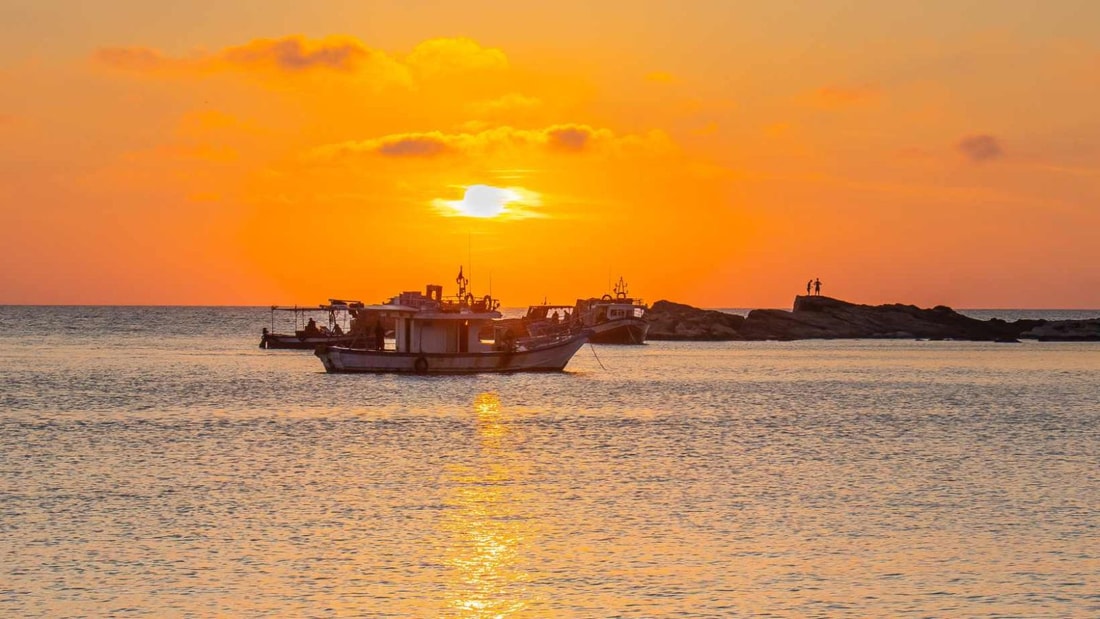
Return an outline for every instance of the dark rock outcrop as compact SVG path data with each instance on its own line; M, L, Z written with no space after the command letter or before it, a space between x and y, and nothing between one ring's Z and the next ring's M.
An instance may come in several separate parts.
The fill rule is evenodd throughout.
M1100 318L1094 319L1049 321L1035 326L1029 330L1022 333L1019 337L1027 339L1035 339L1041 341L1100 341Z
M874 306L854 304L823 296L800 296L796 298L793 311L769 310L755 310L750 313L741 330L744 339L873 338L911 338L978 340L988 341L1014 339L1026 328L1033 326L1038 321L1018 321L1011 323L999 320L982 321L964 316L945 306L923 309L912 305L894 304Z
M646 339L653 340L715 341L743 339L738 332L745 321L745 317L711 310L704 310L687 305L662 300L655 303L646 314L651 324Z
M778 340L855 338L940 339L1010 342L1025 338L1053 341L1100 341L1100 319L1069 321L1020 320L1008 322L999 319L981 320L967 317L945 306L923 309L911 305L895 304L874 306L855 304L823 296L797 296L792 311L776 310L752 310L747 318L665 301L656 302L648 314L651 324L648 338L654 340Z

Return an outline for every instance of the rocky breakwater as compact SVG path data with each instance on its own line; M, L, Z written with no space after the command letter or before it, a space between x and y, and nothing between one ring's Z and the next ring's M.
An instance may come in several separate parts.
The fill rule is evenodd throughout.
M792 310L754 310L742 317L665 301L655 303L648 314L651 323L648 338L652 340L690 340L695 341L887 338L900 339L944 339L986 341L1014 341L1020 338L1040 339L1046 341L1100 341L1100 319L1075 321L1020 320L1011 322L995 319L983 321L964 316L945 306L924 309L911 305L895 304L874 306L855 304L823 296L797 296Z
M1022 333L1019 337L1026 339L1035 339L1041 341L1100 341L1100 317L1095 319L1048 321L1038 321L1040 324Z
M712 310L704 310L688 305L662 300L652 305L646 314L650 324L647 336L647 340L712 341L735 340L745 339L740 335L740 328L745 321L745 317Z

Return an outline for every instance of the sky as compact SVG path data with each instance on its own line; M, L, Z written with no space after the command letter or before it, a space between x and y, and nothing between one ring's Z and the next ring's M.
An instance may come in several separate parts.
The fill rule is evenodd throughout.
M823 294L859 303L905 303L972 308L1100 308L1100 3L999 1L629 2L400 1L386 2L0 0L0 304L152 304L219 305L313 304L337 297L377 302L437 282L450 294L460 265L478 295L490 292L508 307L602 295L622 276L635 296L712 307L789 307L811 278L821 278Z

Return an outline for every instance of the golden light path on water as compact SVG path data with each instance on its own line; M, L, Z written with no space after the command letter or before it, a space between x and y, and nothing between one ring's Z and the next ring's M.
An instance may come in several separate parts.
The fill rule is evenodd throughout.
M449 466L445 472L449 494L445 500L447 508L443 526L451 541L446 562L452 571L448 595L450 610L463 617L484 618L512 616L528 607L527 601L515 595L528 576L517 565L517 557L531 537L529 518L525 517L521 507L532 499L520 489L523 466L507 448L504 440L511 431L497 394L481 393L475 397L474 406L480 460L477 464Z

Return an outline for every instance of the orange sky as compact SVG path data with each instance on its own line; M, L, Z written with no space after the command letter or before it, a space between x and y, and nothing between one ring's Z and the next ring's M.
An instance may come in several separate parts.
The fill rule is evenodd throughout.
M460 263L471 272L475 292L493 291L508 306L602 294L621 274L646 301L666 298L708 307L787 307L809 278L821 277L824 294L859 302L977 307L1100 308L1100 5L1092 2L921 2L903 8L880 2L752 3L716 2L374 2L198 1L166 5L128 0L95 3L14 0L0 5L0 212L0 303L187 304L317 303L333 296L377 301L429 282L451 285ZM464 191L476 184L500 199L489 218L465 217Z

